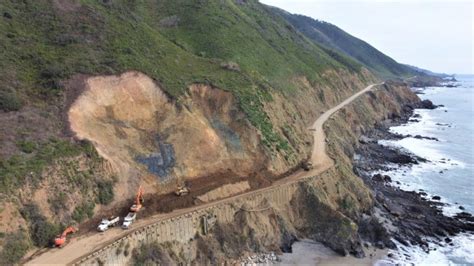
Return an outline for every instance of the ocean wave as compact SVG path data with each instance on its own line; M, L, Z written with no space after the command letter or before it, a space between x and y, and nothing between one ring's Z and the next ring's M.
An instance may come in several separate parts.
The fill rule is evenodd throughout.
M380 265L388 263L406 265L424 265L428 266L437 265L470 265L474 264L474 253L472 252L474 249L474 235L464 234L460 234L450 239L450 244L443 240L427 239L429 244L428 252L417 246L405 246L395 240L393 241L397 244L398 251L393 258L386 258L380 261Z

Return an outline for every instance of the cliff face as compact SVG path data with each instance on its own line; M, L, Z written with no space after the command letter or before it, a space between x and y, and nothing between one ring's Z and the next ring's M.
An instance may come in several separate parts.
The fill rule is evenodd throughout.
M194 240L185 245L174 242L144 244L133 249L131 259L136 263L173 261L178 262L194 262L198 263L232 261L246 254L286 251L296 238L309 238L321 242L341 254L350 253L357 256L363 256L361 241L365 236L367 227L377 228L378 222L372 222L373 194L360 178L353 173L351 161L361 133L373 128L375 124L386 118L400 114L403 104L419 101L418 97L403 84L389 83L378 87L374 92L369 92L341 110L325 125L328 138L328 149L336 164L334 168L327 173L300 183L294 191L286 205L275 205L264 200L257 206L245 208L245 203L229 222L219 223L206 235L198 234ZM153 256L154 253L161 256Z

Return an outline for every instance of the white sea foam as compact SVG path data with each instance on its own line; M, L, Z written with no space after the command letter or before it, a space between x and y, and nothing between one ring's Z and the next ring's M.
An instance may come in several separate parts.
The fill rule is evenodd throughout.
M384 261L405 265L424 265L428 266L437 265L456 265L463 264L474 265L474 253L472 252L474 249L474 235L461 234L454 237L453 236L451 244L446 243L445 241L439 242L428 239L429 246L429 250L427 253L421 248L417 246L410 246L406 247L394 240L397 245L398 251L394 258L385 258Z

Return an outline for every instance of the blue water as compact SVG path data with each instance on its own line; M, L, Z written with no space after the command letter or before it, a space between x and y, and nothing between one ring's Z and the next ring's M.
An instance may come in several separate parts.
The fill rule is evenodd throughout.
M434 87L426 88L420 98L432 100L434 104L441 104L445 106L434 110L415 110L415 114L420 115L419 122L410 122L405 125L391 128L391 131L403 134L419 135L438 138L438 141L423 139L408 138L397 141L381 141L382 144L400 147L429 160L425 163L387 172L395 180L401 182L400 188L412 191L425 190L430 196L439 195L446 206L443 210L446 215L452 215L461 211L460 206L464 207L466 211L474 214L474 76L456 76L458 87L454 88L440 87ZM460 235L453 239L454 246L438 246L435 241L430 245L434 250L427 254L415 247L406 248L399 245L399 257L396 261L400 263L413 263L417 265L474 265L474 235ZM410 257L403 256L402 253L408 253Z

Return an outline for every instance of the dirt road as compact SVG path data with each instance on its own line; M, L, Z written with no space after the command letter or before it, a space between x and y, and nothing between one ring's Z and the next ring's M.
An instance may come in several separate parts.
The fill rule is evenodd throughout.
M120 228L114 228L102 233L91 232L76 238L73 237L67 245L60 249L51 249L35 257L26 263L28 265L63 264L70 264L110 243L111 243L147 225L153 224L161 220L177 216L218 204L229 202L252 193L257 193L272 189L287 183L296 182L300 179L305 177L317 175L329 169L333 164L333 160L325 153L325 134L323 130L323 123L334 113L378 84L374 84L369 86L348 98L336 106L323 113L314 123L309 129L314 132L314 145L311 158L314 168L310 171L299 171L280 180L268 187L252 191L220 200L188 208L180 209L175 210L169 213L159 214L143 219L138 219L133 225L131 230L123 230Z

